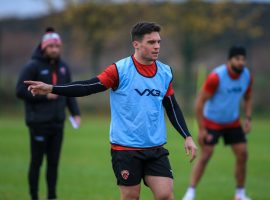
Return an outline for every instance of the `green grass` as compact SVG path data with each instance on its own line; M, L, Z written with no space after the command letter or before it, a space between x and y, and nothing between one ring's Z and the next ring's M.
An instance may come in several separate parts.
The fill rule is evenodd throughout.
M109 130L109 118L97 116L90 116L82 118L82 127L78 130L74 130L67 122L59 170L58 193L61 200L102 200L119 199L119 193L111 166L110 157L110 150L108 130ZM28 199L27 173L29 158L29 143L28 130L24 124L22 113L17 116L0 116L0 200ZM266 200L270 198L270 159L269 154L270 128L268 119L264 118L253 120L253 132L248 136L249 142L249 156L248 171L247 190L250 196L256 200ZM225 148L221 142L220 142L212 159L209 164L205 174L198 188L197 195L197 200L227 200L232 199L235 187L233 172L234 166L234 158L229 147ZM170 124L168 127L168 143L166 146L170 152L170 158L175 177L174 186L175 199L181 199L188 185L188 180L192 165L188 161L183 148L183 140L173 129ZM45 199L46 194L44 166L43 166L40 178L41 199ZM152 199L152 195L148 188L143 185L141 196L142 200ZM189 119L190 125L193 120ZM196 133L193 134L196 139Z

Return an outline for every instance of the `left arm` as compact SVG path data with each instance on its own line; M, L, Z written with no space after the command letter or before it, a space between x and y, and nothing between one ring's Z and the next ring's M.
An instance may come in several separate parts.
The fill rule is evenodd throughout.
M187 127L184 117L180 108L176 100L174 95L170 95L172 96L165 96L163 100L163 105L166 111L168 117L170 121L176 130L180 133L182 137L186 138L191 136L191 135Z
M196 150L197 148L195 144L187 127L184 117L180 108L173 94L170 96L165 96L163 100L163 105L166 110L168 118L174 127L185 139L185 148L187 155L191 154L191 158L190 162L191 162L195 159L196 155Z
M253 78L251 77L250 83L248 88L245 94L244 99L244 108L245 118L243 127L244 131L246 134L250 132L251 128L252 109L252 97L251 97L253 81Z

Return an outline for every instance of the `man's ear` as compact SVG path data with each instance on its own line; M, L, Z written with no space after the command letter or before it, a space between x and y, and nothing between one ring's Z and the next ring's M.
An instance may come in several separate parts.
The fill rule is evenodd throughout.
M139 41L136 41L136 40L132 42L134 49L138 49L139 47L139 43L140 45Z

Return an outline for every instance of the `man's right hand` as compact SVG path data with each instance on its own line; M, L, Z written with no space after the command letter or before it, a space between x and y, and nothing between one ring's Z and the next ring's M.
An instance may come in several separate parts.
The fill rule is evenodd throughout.
M39 81L24 81L25 84L28 85L28 89L32 94L33 96L38 95L46 95L52 92L52 90L53 86Z
M200 146L203 146L205 143L205 141L210 142L212 140L213 136L209 134L205 128L201 128L199 129L198 138L198 142Z

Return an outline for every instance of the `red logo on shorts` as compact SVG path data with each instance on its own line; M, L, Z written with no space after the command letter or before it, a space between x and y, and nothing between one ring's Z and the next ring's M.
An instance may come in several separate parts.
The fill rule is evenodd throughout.
M122 178L125 180L127 180L129 176L129 171L127 170L122 170L121 173Z

